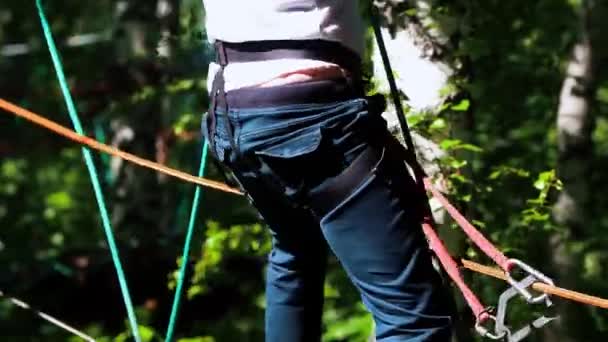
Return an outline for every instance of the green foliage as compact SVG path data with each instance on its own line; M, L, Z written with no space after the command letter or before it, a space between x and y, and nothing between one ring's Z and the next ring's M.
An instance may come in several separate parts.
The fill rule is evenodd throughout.
M551 170L549 171L541 172L538 176L534 183L534 187L539 191L537 197L532 199L527 200L529 207L522 211L523 224L540 223L546 223L545 228L553 227L550 221L551 204L548 200L548 197L552 189L559 191L563 188L562 182L556 177L555 170Z
M207 225L204 242L201 248L201 255L194 267L194 274L192 278L193 285L188 289L188 297L191 298L208 292L211 284L224 276L222 272L225 268L224 260L228 257L243 257L247 256L252 257L263 257L270 251L271 241L266 229L261 224L245 225L236 225L228 228L220 226L219 222L211 221ZM174 285L172 280L170 287Z
M416 9L411 3L398 5L393 16L424 20L427 29L444 31L450 39L438 57L454 66L457 72L440 94L446 99L440 107L417 112L405 107L410 127L437 143L447 154L439 162L451 199L509 256L520 257L542 269L546 263L549 234L565 230L554 223L550 212L562 184L554 169L557 164L555 118L559 90L569 49L580 25L576 14L582 1L561 0L461 1L437 0L429 10ZM175 18L157 18L155 1L131 0L122 13L117 1L47 1L48 13L87 132L108 138L106 142L151 159L165 157L164 162L192 173L199 155L201 114L207 110L206 71L212 56L201 24L205 14L200 0L168 1L176 10ZM130 339L90 186L78 147L21 120L0 114L0 265L0 289L14 293L82 328L100 341L126 341ZM263 336L264 262L272 242L264 225L245 201L210 191L204 195L191 264L188 270L188 289L178 327L178 342L261 341ZM96 161L109 177L104 185L142 326L139 330L146 341L162 341L175 278L193 187L100 155ZM0 58L0 95L62 123L68 122L47 52L40 49L41 33L32 2L4 0L0 15L0 44L28 43L33 50L26 55ZM608 241L604 171L608 166L608 84L600 82L597 97L594 172L590 175L594 191L587 238L569 244L567 252L577 257L579 274L572 274L571 284L599 295L608 293L605 245ZM331 261L325 288L324 342L366 341L373 328L372 320L336 259ZM0 299L0 330L5 341L23 341L19 336L29 336L32 340L79 341ZM584 309L591 319L567 326L581 335L580 340L593 341L592 333L608 332L608 317L600 310ZM477 275L468 278L486 302L491 304L504 287ZM61 43L70 35L103 32L112 39L70 48ZM162 30L168 30L169 56L161 58L156 49ZM462 242L461 254L483 260L476 249ZM125 127L132 130L133 138L120 140ZM212 167L210 177L222 181L220 171ZM520 319L524 314L518 310L513 317ZM376 91L373 79L369 91Z
M328 327L323 336L323 341L347 341L360 342L367 341L372 331L373 326L371 317L362 307L356 312L352 312L352 310L346 310L332 309L324 312L325 320Z

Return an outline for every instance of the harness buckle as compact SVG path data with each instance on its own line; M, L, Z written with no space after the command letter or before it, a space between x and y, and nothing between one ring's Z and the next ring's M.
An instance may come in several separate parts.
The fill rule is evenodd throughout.
M215 46L215 53L216 61L219 65L223 67L227 65L228 65L228 60L226 50L223 42L218 40L216 40L214 44Z
M559 316L550 317L542 316L529 323L522 328L513 333L510 330L507 326L506 319L506 314L509 301L516 296L521 293L522 289L526 291L530 287L540 279L534 274L530 274L521 281L514 283L516 284L502 293L499 298L498 307L496 318L495 332L499 334L504 331L508 342L519 342L529 335L534 329L539 329L552 321L557 319ZM535 297L526 297L527 303L538 304L543 300L546 307L549 308L554 305L547 295ZM541 298L541 301L537 301L536 298Z

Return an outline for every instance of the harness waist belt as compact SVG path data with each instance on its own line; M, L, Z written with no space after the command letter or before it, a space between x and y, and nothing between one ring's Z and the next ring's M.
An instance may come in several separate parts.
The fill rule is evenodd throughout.
M322 40L271 40L269 41L263 41L241 42L237 43L221 41L215 41L216 62L223 66L232 63L262 61L293 58L294 59L310 59L323 61L336 64L347 70L354 75L359 75L362 63L361 59L357 53L337 42Z
M346 81L341 79L335 80L321 80L290 84L272 87L256 88L244 88L232 90L226 93L225 98L218 97L217 102L218 107L225 108L229 103L231 108L259 108L264 107L289 105L295 103L326 103L349 100L354 98L361 97L365 95L362 89L358 87L354 87Z

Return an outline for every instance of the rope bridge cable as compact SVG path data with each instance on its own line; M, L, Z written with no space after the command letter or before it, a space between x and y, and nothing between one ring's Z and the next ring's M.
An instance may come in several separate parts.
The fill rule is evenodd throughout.
M9 296L0 289L0 298L3 297L14 305L19 307L25 310L30 311L39 317L48 322L85 340L89 342L95 342L95 339L90 336L86 334L50 315L34 308L30 305L22 300L14 297Z
M99 210L106 238L114 265L124 303L126 308L131 331L134 337L137 342L141 341L138 325L127 283L118 251L100 183L99 176L94 163L90 150L82 146L82 151L85 162L92 184ZM47 45L68 111L70 118L77 133L83 135L83 130L75 105L68 87L60 57L58 52L47 20L40 0L36 0L36 4L41 24L43 30Z
M77 143L87 146L92 149L117 157L135 164L182 180L191 183L221 191L239 195L243 195L242 191L219 182L200 177L196 177L186 173L129 153L99 142L82 134L77 133L74 131L51 120L45 118L40 115L0 98L0 108L40 126Z
M551 286L541 282L537 282L532 285L533 289L550 295L554 295L562 298L581 303L605 309L608 309L608 299L606 299L554 286ZM462 259L461 260L463 267L471 271L489 276L506 281L508 278L506 274L500 269L479 264L470 260Z
M222 183L202 178L192 176L185 173L133 155L100 143L94 140L76 133L71 130L43 117L0 98L0 107L6 111L15 115L26 119L55 133L73 141L90 147L99 151L113 155L139 165L190 183L210 188L239 195L243 195L243 193ZM565 299L606 309L608 309L608 299L605 299L553 286L538 283L533 286L536 290L557 296ZM471 271L501 279L505 279L507 275L501 270L486 266L468 260L462 259L463 266Z
M184 244L182 259L175 292L170 318L168 325L165 341L168 342L172 341L178 316L180 301L183 290L183 286L185 278L193 232L199 205L202 190L201 186L197 186L195 191L188 225L186 238ZM208 142L205 138L202 150L202 154L198 174L199 178L204 176L207 162L208 146Z

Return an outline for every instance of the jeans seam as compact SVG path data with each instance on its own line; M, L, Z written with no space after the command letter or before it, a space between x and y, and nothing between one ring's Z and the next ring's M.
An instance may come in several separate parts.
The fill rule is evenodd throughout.
M268 129L259 130L250 133L246 133L242 135L244 137L257 136L261 133L267 133L275 131L284 129L295 124L299 124L308 120L315 120L308 117L296 119L292 119L287 123L278 125ZM301 106L307 110L318 110L322 108L326 108L333 107L337 105L349 105L363 100L359 99L354 99L352 100L332 103L331 105L325 104L317 105L319 104L303 105ZM246 117L255 115L252 113L244 114L242 110L237 109L233 109L233 111L237 117L237 121L242 121L239 119ZM287 113L300 111L302 109L283 110L279 109L282 107L272 107L272 110L275 111L279 110L283 113ZM316 120L322 120L331 114L325 113L319 116ZM254 114L259 116L259 113Z
M241 136L245 137L258 136L262 133L267 133L282 130L288 127L310 120L310 118L303 118L299 119L293 119L286 123L277 125L270 128L257 130L257 131L249 133L246 133Z
M317 110L324 107L330 107L343 104L347 105L353 103L365 101L364 97L351 99L342 101L337 101L325 103L295 104L297 105L282 105L269 107L259 108L233 108L231 111L245 113L240 117L247 117L256 115L260 115L260 113L265 111L269 108L287 113L295 112L303 110Z

